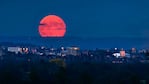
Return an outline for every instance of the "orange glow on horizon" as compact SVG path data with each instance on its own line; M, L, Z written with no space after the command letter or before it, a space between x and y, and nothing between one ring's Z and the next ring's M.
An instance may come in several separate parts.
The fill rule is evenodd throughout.
M39 29L39 33L41 37L64 37L66 30L66 25L62 19L58 16L54 15L49 15L45 17L40 21Z

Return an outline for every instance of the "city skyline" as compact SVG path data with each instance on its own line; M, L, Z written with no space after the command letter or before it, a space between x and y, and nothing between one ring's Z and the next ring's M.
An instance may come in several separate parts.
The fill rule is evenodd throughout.
M32 83L51 84L148 84L149 82L149 25L149 0L63 0L65 1L59 0L0 0L0 57L0 84L2 83L6 84L10 82L15 84L20 83Z

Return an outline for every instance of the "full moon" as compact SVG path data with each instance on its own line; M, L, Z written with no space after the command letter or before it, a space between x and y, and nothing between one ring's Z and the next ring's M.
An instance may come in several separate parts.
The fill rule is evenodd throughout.
M47 15L49 16L45 16L40 22L39 27L39 33L41 37L64 37L66 30L66 25L63 19L58 16L54 15Z

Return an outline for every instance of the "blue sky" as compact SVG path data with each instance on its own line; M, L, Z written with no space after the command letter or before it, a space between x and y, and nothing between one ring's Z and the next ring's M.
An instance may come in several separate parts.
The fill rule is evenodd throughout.
M115 37L124 37L129 38L133 37L138 38L149 38L149 0L72 0L20 0L0 0L0 36L39 36L38 31L38 26L41 19L45 16L49 14L55 14L61 17L66 23L67 27L67 31L66 36L81 37L89 38L94 38Z

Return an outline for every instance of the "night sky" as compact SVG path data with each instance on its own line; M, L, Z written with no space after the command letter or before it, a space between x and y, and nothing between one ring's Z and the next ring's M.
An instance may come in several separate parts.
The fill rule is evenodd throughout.
M67 26L67 30L66 37L69 36L77 37L94 38L115 37L124 37L132 38L130 37L138 38L149 38L149 0L0 0L0 36L39 36L38 30L38 26L41 19L49 14L55 14L61 17L66 22Z

